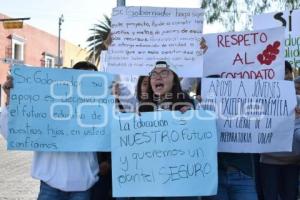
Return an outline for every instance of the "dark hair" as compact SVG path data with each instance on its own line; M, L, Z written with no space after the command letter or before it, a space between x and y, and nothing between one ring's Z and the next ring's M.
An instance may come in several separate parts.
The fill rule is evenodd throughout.
M293 69L291 65L288 61L285 61L285 72L287 73L288 72L292 73L293 71Z
M87 61L80 61L76 63L73 67L73 69L89 70L91 70L98 71L96 66L93 64Z
M180 80L178 76L174 71L170 70L173 74L174 77L173 82L173 86L171 90L171 94L172 94L170 99L165 99L163 103L167 103L170 104L167 109L174 110L180 110L183 106L190 105L194 108L194 104L193 100L189 97L189 95L185 93L182 89L180 84ZM147 96L148 98L140 101L141 103L139 107L139 111L142 112L147 112L154 111L154 105L156 105L159 103L158 100L158 96L154 94L154 93L150 84L151 78L150 76L149 81L149 86L147 91L148 95ZM178 106L173 104L178 103Z
M139 102L142 101L142 93L141 89L143 80L149 76L140 76L138 79L137 85L136 88L137 95L136 95Z

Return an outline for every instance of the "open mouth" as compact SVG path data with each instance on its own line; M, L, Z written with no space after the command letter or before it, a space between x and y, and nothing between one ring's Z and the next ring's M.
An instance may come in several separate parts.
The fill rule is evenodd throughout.
M163 83L159 83L155 85L155 88L158 89L163 89L164 85Z

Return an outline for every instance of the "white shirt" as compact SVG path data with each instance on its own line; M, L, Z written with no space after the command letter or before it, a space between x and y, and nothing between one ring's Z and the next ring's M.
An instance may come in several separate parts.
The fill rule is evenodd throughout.
M90 152L77 153L75 152L68 153L60 152L34 152L34 155L32 167L31 174L33 178L38 179L57 189L65 191L84 191L92 187L98 179L99 166L98 163L96 153ZM0 118L1 128L1 133L6 139L8 132L8 112L7 108L3 108Z

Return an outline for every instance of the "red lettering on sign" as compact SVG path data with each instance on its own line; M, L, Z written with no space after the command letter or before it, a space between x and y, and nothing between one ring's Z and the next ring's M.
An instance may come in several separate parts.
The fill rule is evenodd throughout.
M223 47L242 46L249 46L254 45L258 43L263 43L267 42L268 38L266 33L260 32L255 32L251 33L240 34L222 35L217 35L217 46L219 47Z

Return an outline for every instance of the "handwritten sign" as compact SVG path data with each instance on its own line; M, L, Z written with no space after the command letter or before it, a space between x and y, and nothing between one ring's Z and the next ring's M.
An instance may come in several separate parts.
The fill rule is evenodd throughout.
M53 151L72 151L76 152L97 151L110 151L110 132L108 124L109 116L114 105L114 99L109 96L110 92L107 86L112 82L113 76L108 74L91 71L82 70L60 69L54 69L20 66L16 66L12 68L12 72L14 87L11 92L9 110L8 149L14 150Z
M290 62L292 66L296 67L300 67L300 25L298 21L300 18L300 10L289 10L289 11L269 13L254 16L254 29L260 29L271 28L281 26L285 27L285 58Z
M141 116L127 113L120 114L119 119L112 122L112 156L113 196L119 197L134 196L203 196L215 194L217 189L217 142L215 117L204 111L189 111L185 113L167 111L142 113Z
M255 79L275 79L284 80L284 32L283 28L275 28L273 29L269 29L257 31L237 32L228 33L210 34L204 36L207 43L208 49L204 56L204 68L203 75L206 76L219 74L223 78L232 78Z
M179 76L193 77L198 76L202 76L202 54L199 43L202 35L203 19L203 13L202 9L188 8L138 7L118 7L113 9L112 18L112 43L108 50L108 71L116 74L143 75L147 75L153 68L157 60L163 60L168 62Z
M294 131L294 109L296 105L296 96L293 82L289 81L251 80L247 79L202 79L202 96L204 99L202 103L202 108L215 111L218 116L217 126L218 128L218 143L220 152L244 152L253 153L291 151Z

